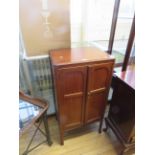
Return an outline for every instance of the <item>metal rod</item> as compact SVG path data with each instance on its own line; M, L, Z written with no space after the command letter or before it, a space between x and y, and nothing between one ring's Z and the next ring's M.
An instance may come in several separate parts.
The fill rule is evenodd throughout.
M47 118L46 114L44 114L43 119L45 129L46 133L46 136L48 144L49 145L53 144L52 143L50 136L50 134L48 126Z
M33 56L29 57L25 56L24 59L27 60L34 60L38 59L49 58L49 55L41 55L37 56Z
M42 119L39 124L32 137L27 147L25 152L23 153L24 155L28 153L29 151L28 150L30 146L31 145L34 138L37 132L40 125L41 125Z
M114 8L112 22L110 35L108 49L108 53L111 54L112 52L113 45L115 33L117 20L118 16L119 8L120 4L120 0L115 0Z
M132 46L134 41L135 33L135 16L134 16L131 29L130 32L129 38L126 50L123 64L122 69L122 71L125 71L127 69L128 63L130 57L131 49L132 51Z
M26 154L25 153L25 151L23 155L25 155L35 149L36 148L42 144L46 142L47 141L44 141L40 143L35 146L26 152Z
M39 128L38 129L46 138L46 134ZM38 127L35 123L34 125L37 127Z

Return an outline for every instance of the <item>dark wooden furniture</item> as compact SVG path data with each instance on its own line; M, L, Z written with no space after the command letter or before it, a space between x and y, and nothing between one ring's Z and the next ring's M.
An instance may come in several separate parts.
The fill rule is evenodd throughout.
M47 142L49 146L52 144L49 131L47 119L46 115L48 107L48 104L46 100L38 98L34 98L25 94L24 93L20 91L19 94L19 130L20 128L19 133L20 137L24 135L24 133L28 130L33 126L37 127L33 134L31 139L24 152L23 155L26 155L31 151L43 143L47 141ZM30 147L35 136L37 132L38 131L46 137L46 141L44 141L40 143L32 148L30 148ZM45 131L45 132L40 129L40 126L42 122L44 123Z
M51 50L50 55L52 70L53 78L55 90L56 108L57 112L57 117L59 122L61 143L62 145L63 143L64 132L80 127L86 124L101 120L105 109L109 88L111 81L114 63L114 58L106 53L95 48L76 48L72 49L64 49L52 51Z
M108 116L109 117L105 118L106 128L103 130L106 131L109 125L110 129L111 128L117 137L123 145L123 149L121 153L122 154L129 150L129 149L134 148L135 142L135 73L134 69L132 69L130 70L125 71L118 73L114 73L112 80L113 94L112 99L110 103L110 107Z

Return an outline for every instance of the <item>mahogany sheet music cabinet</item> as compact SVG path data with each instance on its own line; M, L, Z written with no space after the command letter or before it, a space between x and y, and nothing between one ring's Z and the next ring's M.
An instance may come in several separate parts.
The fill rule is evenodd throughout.
M61 145L65 144L64 143L64 132L77 128L96 121L100 121L103 117L104 111L106 106L109 89L111 81L114 63L114 58L110 55L105 52L99 50L99 49L91 47L85 48L78 48L66 49L54 50L49 53L51 62L51 67L55 93L56 111L59 124Z

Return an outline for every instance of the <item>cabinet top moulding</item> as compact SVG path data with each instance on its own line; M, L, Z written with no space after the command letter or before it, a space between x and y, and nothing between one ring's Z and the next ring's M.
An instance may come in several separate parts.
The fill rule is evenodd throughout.
M80 48L71 48L65 49L53 50L49 53L50 57L51 61L52 59L52 64L55 66L63 65L76 64L86 63L93 62L104 61L102 60L106 61L104 62L113 60L114 62L114 57L103 51L93 47L84 47Z

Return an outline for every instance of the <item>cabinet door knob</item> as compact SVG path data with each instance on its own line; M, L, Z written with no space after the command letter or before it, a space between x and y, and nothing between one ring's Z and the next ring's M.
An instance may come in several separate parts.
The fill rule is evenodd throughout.
M88 92L89 97L91 94L91 92Z

